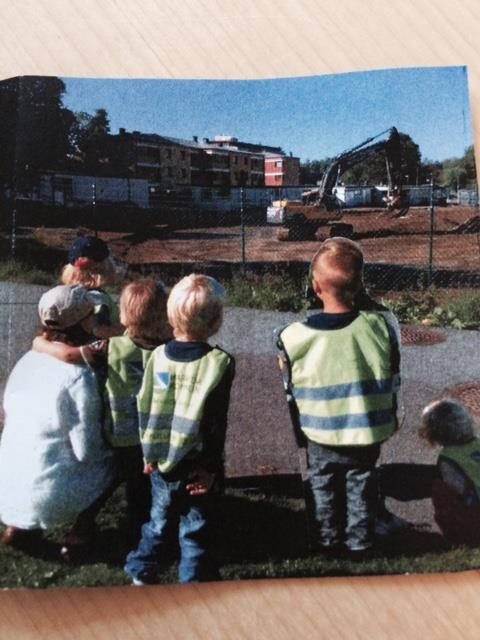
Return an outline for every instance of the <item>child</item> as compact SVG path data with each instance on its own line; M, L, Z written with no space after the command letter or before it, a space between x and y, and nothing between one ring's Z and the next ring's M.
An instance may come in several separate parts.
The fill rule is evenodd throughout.
M126 330L124 335L110 338L106 343L76 347L52 344L37 338L34 343L34 349L46 352L66 362L77 364L89 363L106 372L105 393L106 406L104 431L108 441L115 451L115 460L120 481L126 481L128 536L130 549L138 544L141 526L148 520L150 509L150 483L143 473L143 463L139 432L136 397L141 385L143 372L153 349L171 338L171 329L168 324L166 307L167 295L164 285L149 279L140 279L125 285L120 297L120 320Z
M308 475L315 505L316 542L326 551L335 551L343 544L352 552L365 552L374 545L374 527L378 501L375 467L380 451L380 444L396 430L396 393L399 381L399 351L397 331L386 316L376 311L359 310L355 302L363 286L363 256L358 244L344 238L331 238L323 243L313 259L312 282L314 292L323 303L323 310L304 321L294 323L279 332L278 345L282 352L280 359L286 379L286 390L291 399L291 409L298 442L302 446L307 445Z
M106 243L99 238L92 236L79 236L73 243L69 250L68 263L63 268L61 278L63 284L70 285L81 285L89 289L95 304L94 327L94 334L99 337L108 337L123 334L123 328L118 321L118 312L115 304L103 287L115 285L116 275L115 268Z
M234 359L218 347L212 347L205 341L217 332L222 324L224 289L217 281L204 275L193 274L182 279L171 291L167 306L168 316L175 339L155 350L148 363L138 401L141 436L146 473L151 475L152 503L151 519L142 529L142 537L138 549L128 555L125 570L137 585L155 582L158 574L168 562L167 550L172 532L178 536L180 551L179 582L192 582L216 579L218 575L211 562L208 537L210 498L213 487L223 476L223 454L230 390L234 374Z
M4 402L6 418L0 450L0 518L8 526L2 539L5 544L25 543L41 530L76 521L66 541L68 545L81 545L89 541L93 533L94 518L98 510L97 505L110 490L114 477L112 454L103 441L101 425L102 408L94 372L86 366L70 366L47 354L30 351L17 363L8 380ZM68 345L79 345L89 338L93 317L93 304L85 288L60 285L44 293L39 303L39 313L45 340Z
M434 516L437 523L446 539L455 544L480 545L480 438L476 435L472 416L464 406L456 401L448 398L432 402L425 407L422 413L422 426L419 433L432 445L440 445L444 448L440 452L437 465L438 471L438 478L434 480L432 488L432 499L434 507Z

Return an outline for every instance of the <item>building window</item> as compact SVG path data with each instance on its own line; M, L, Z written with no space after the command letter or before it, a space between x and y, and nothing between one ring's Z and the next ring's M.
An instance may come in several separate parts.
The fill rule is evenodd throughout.
M237 165L238 163L238 158L237 156L233 156L233 164Z
M166 152L167 152L167 158L170 159L172 158L172 151L169 147Z
M168 177L172 177L173 175L173 171L172 167L168 167L167 169L167 173Z
M210 189L203 189L201 193L202 197L202 200L211 200L212 198L212 190Z
M244 157L244 165L248 165L248 157Z
M281 161L276 161L275 163L275 167L282 167L282 161L280 160Z
M184 168L183 167L181 171L182 177L182 178L186 178L187 176L187 170Z
M279 182L281 181L282 177L281 175L275 175L275 182Z
M183 149L181 152L181 159L184 160L186 159L186 153Z

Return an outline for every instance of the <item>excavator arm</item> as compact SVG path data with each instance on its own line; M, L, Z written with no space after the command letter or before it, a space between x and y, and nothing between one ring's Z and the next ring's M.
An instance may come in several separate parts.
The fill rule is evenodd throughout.
M388 183L388 194L390 195L395 187L401 190L401 154L400 137L396 128L393 127L369 138L355 147L342 153L333 159L324 172L318 191L317 204L327 204L332 197L333 190L343 174L348 170L375 154L383 152L385 154ZM389 135L386 139L375 142L374 141L387 133Z

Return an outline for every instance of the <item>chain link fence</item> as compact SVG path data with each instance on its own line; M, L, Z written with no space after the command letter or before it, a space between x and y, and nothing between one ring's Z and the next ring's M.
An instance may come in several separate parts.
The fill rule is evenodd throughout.
M445 189L430 185L407 187L410 206L390 211L386 206L386 191L374 187L346 186L337 189L337 205L330 211L306 202L305 187L199 187L164 189L150 185L147 200L133 199L132 194L141 192L138 184L123 187L123 200L118 200L118 191L95 185L90 190L90 200L74 201L71 186L52 195L52 202L18 198L5 209L2 255L22 258L28 250L32 262L62 262L66 248L79 229L97 233L106 239L115 255L132 269L144 273L155 271L176 276L196 268L227 277L236 273L288 270L292 274L304 274L320 240L335 235L344 235L358 241L365 254L367 284L382 291L422 288L426 286L471 288L480 284L480 222L477 187L451 194Z

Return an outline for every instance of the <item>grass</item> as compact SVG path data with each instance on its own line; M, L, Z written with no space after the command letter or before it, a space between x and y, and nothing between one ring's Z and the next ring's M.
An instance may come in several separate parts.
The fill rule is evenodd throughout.
M226 580L243 579L391 574L397 574L476 569L480 566L480 549L453 548L448 546L440 535L419 529L396 534L381 551L362 561L345 558L328 558L318 552L310 551L307 543L304 501L299 495L291 492L287 494L235 488L228 489L225 496L218 498L215 548L222 579ZM126 551L122 534L124 523L124 497L121 488L113 496L99 517L99 536L86 560L68 565L58 559L59 542L66 531L59 529L48 533L42 543L29 553L4 546L0 548L0 588L42 588L125 585L130 583L122 570ZM160 579L163 584L177 581L177 567L174 563Z
M308 305L304 295L304 286L296 279L285 274L275 273L257 274L248 272L244 275L236 275L226 285L228 292L228 305L265 310L302 312L307 309Z
M53 273L48 271L33 267L21 261L15 260L0 261L0 281L5 281L28 284L49 285L54 286L58 281L58 273Z
M407 324L424 324L430 326L440 326L461 329L478 329L480 325L480 293L473 291L456 292L456 296L447 296L443 290L433 290L428 292L418 293L406 293L386 296L383 301L395 314L400 322Z

